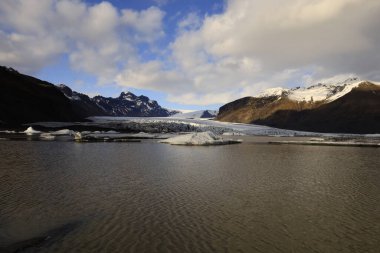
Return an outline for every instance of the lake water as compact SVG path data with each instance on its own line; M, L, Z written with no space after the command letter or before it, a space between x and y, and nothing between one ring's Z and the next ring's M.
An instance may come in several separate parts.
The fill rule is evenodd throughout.
M194 147L172 146L149 141L138 143L90 143L23 141L0 141L0 251L37 252L380 252L380 148L274 145L253 143L264 138L247 138L241 145L206 147Z

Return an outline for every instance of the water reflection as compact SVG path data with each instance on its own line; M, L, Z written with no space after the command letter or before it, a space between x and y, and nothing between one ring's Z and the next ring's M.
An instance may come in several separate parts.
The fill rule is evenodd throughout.
M39 246L38 252L86 252L90 251L119 252L135 251L140 252L302 252L376 252L380 246L378 239L380 214L380 172L379 149L343 147L294 146L259 145L246 142L241 145L210 147L182 147L159 144L152 141L145 141L141 143L92 143L82 144L67 142L15 142L1 141L0 146L0 248L31 238L43 235L59 227L74 221L81 221L76 229L59 236L51 243Z

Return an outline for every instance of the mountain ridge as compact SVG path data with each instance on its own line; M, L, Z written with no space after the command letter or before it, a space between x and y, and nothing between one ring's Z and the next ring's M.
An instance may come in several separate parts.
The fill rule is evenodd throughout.
M178 112L161 107L155 100L151 100L149 97L142 95L138 96L130 92L121 92L118 97L106 97L98 95L91 98L87 95L74 91L63 83L57 86L73 104L76 104L79 109L86 112L92 116L101 116L144 117L167 117Z
M264 92L259 97L246 97L228 103L220 108L217 120L222 121L255 124L270 126L280 128L295 130L323 132L361 133L380 133L380 126L378 123L380 116L380 112L373 108L380 108L379 85L368 81L362 81L356 78L351 78L344 82L328 85L321 83L305 88L298 87L292 90L286 89L282 90L278 88ZM369 104L365 101L371 101ZM355 106L361 109L355 109Z
M146 117L168 117L177 112L162 107L154 100L152 100L145 96L137 96L130 92L122 92L119 97L113 98L107 98L100 96L96 96L96 98L91 98L87 95L74 91L65 84L55 85L49 82L27 75L22 74L12 68L0 66L0 123L13 125L15 124L30 123L40 121L82 121L91 116L123 116Z
M196 111L186 112L182 112L175 114L174 114L170 117L183 118L193 118L210 119L214 118L217 116L218 112L217 110L198 110Z
M22 74L11 68L0 66L0 120L5 124L17 124L38 121L76 121L81 119L81 117L75 110L70 102L60 90L54 85L48 82L38 79L34 77Z

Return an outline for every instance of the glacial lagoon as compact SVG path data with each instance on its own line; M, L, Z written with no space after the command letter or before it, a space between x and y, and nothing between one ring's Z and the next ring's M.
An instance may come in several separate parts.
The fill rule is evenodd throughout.
M166 145L154 140L143 140L138 143L79 143L71 141L48 141L0 140L0 250L7 252L239 252L378 252L380 245L380 148L282 145L269 145L268 141L289 138L238 136L244 143L236 145L199 147Z

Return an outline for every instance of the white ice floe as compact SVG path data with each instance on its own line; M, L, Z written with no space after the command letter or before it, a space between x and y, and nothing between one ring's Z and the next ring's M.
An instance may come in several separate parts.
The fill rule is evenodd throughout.
M318 142L325 141L325 139L323 138L310 138L309 141Z
M225 132L221 135L226 136L245 136L246 134L239 132Z
M181 135L166 139L167 140L159 141L162 143L166 143L174 145L197 145L201 146L216 145L221 145L239 143L243 142L240 140L228 140L221 138L222 137L211 132L196 132L198 133L193 133Z
M159 134L154 134L142 132L137 133L130 136L136 138L151 139L155 139L159 137Z
M16 131L10 130L2 130L4 131L0 131L0 133L12 134L16 133Z
M74 135L74 140L81 140L83 137L82 133L80 132L75 132Z
M111 134L117 134L121 133L113 130L109 130L111 131L107 131L104 133Z
M58 136L68 135L70 136L74 135L74 131L72 130L67 129L63 129L61 130L55 131L50 133L51 135Z
M46 140L54 140L55 138L55 136L50 133L42 133L40 136L41 139Z
M39 134L42 132L40 131L34 130L32 127L28 127L23 133L27 134L28 135Z

